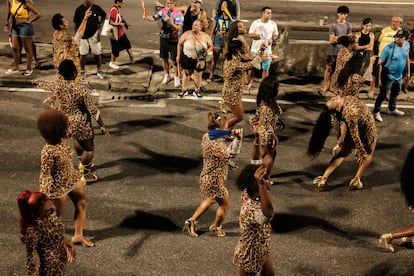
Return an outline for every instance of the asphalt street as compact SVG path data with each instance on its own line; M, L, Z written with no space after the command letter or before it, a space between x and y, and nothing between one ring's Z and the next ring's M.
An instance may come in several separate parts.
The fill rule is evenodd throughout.
M95 240L96 248L77 247L77 261L66 268L69 275L237 275L232 263L232 254L238 239L239 192L235 189L234 182L239 170L230 173L227 183L231 199L231 208L223 226L228 236L219 239L206 232L213 219L213 209L199 219L200 237L192 238L181 231L184 220L190 216L200 201L198 190L198 178L202 163L200 148L201 137L206 130L206 111L217 109L217 100L197 100L190 97L183 99L161 99L157 102L144 104L136 101L121 101L104 104L100 109L111 135L109 139L96 135L96 172L101 180L87 187L88 213L85 234ZM384 114L384 123L378 124L379 140L374 160L362 179L366 187L360 191L348 191L347 185L356 169L355 159L351 155L330 178L326 192L315 192L311 180L323 171L331 156L331 149L334 145L334 134L329 138L321 155L312 161L305 154L314 121L320 112L323 99L311 92L295 91L284 95L281 101L289 127L280 132L280 144L272 177L276 184L271 188L275 213L271 244L272 258L278 275L413 275L412 249L396 246L396 254L387 253L375 243L381 233L398 229L413 224L413 215L406 207L399 188L398 175L405 156L412 143L414 109L400 101L407 116L397 117ZM0 93L0 152L0 174L3 196L0 205L1 220L0 225L0 275L23 275L25 261L25 248L18 237L18 211L16 201L17 194L24 189L38 190L39 156L43 142L36 128L37 115L46 108L42 103L46 93L23 91ZM234 159L241 168L248 163L252 140L248 128L247 120L254 110L253 97L245 96L246 120L239 125L246 130L241 154ZM68 239L73 232L73 206L69 202L63 218Z

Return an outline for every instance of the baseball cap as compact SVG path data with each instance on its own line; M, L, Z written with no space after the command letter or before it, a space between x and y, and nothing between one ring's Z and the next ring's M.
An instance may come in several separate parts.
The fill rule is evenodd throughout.
M405 30L401 29L400 28L394 36L395 37L407 37L407 32Z
M203 4L203 0L194 0L196 2L200 2L198 3Z

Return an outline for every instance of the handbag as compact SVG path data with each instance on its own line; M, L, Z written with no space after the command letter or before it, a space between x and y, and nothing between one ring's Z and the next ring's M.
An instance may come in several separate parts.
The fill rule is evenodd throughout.
M205 70L206 66L206 60L197 59L196 67L195 69L199 71Z
M109 19L105 19L104 22L101 33L101 35L109 37L109 38L114 40L118 40L118 31L117 27L112 25L109 23Z

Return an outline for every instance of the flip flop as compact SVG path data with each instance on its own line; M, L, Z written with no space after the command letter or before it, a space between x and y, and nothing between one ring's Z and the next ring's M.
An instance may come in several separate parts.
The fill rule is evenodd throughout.
M209 78L205 81L208 83L212 83L214 80L211 78Z

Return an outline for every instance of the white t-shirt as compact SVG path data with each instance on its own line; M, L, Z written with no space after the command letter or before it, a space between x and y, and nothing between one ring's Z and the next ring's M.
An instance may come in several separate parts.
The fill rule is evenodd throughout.
M276 37L279 34L277 25L274 21L270 20L268 22L264 23L260 20L262 19L260 19L254 20L249 29L249 34L253 33L261 35L261 39L252 41L251 50L251 52L256 53L258 52L262 43L268 44L268 40L272 38L275 34ZM268 45L268 46L265 51L266 54L270 54L272 53L271 48L272 45ZM266 38L266 40L263 39Z

